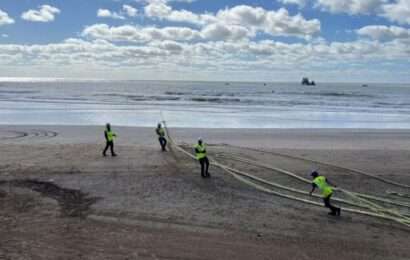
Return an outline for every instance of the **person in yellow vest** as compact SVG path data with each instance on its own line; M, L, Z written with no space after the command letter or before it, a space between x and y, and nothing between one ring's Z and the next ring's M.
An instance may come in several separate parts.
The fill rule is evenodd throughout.
M162 151L166 151L167 140L166 140L165 136L165 132L164 127L163 129L161 123L158 123L156 130L156 134L157 134L160 145L162 149Z
M115 152L114 151L114 139L117 135L111 130L111 126L108 122L106 125L106 131L105 129L104 134L106 141L106 146L104 150L103 151L103 156L106 156L106 151L110 148L112 157L113 156L117 156Z
M334 206L330 203L330 199L333 194L333 190L332 186L336 187L337 186L333 184L327 179L323 176L319 175L320 174L316 171L315 171L311 173L311 175L313 179L312 185L312 189L310 192L310 196L314 192L316 188L319 188L322 194L323 199L325 206L326 207L330 209L329 215L336 216L340 216L341 210L340 208Z
M200 137L197 144L195 147L195 151L196 157L199 162L201 166L201 176L204 178L209 178L210 176L209 171L208 173L209 165L209 161L207 157L207 154L206 147L201 138Z

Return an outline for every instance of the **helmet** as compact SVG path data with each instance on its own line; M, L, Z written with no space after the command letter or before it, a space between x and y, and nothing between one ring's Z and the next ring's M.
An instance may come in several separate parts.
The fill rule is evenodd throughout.
M312 177L316 177L320 175L319 174L317 171L313 171L311 174Z

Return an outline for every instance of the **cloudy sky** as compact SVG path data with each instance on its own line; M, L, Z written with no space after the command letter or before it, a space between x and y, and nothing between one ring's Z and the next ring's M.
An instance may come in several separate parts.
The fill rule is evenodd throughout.
M298 81L303 75L322 81L410 82L410 0L261 0L257 1L235 0L40 0L0 0L0 77L46 77L100 79L132 79L286 81Z

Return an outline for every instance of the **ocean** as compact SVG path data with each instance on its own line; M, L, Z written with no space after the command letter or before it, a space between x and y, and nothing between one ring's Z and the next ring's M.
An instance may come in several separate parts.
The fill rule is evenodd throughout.
M145 81L76 81L56 80L48 81L0 82L0 124L7 125L102 125L108 122L114 125L125 126L142 126L153 127L164 118L171 127L212 128L357 128L380 129L410 129L410 84L371 84L364 86L358 83L320 83L316 86L303 86L299 83L211 82Z

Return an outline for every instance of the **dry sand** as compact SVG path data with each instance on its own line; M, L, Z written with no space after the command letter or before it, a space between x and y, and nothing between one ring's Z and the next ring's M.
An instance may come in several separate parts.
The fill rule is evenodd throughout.
M410 259L410 230L398 224L383 220L347 213L338 218L328 216L326 208L316 207L262 193L234 179L219 169L211 166L212 179L201 180L197 163L176 152L161 153L152 128L113 128L120 135L116 142L117 157L102 157L103 140L101 127L58 126L0 126L1 155L0 160L0 259L305 259ZM201 135L210 145L209 154L222 153L236 154L281 167L306 177L316 164L247 149L252 148L285 153L357 168L397 181L410 184L410 133L402 130L297 130L171 129L176 140L191 144ZM410 191L379 182L353 173L330 167L320 166L320 171L343 188L389 198L385 190L395 190L405 193ZM224 162L263 178L308 191L310 187L272 172L231 161Z

